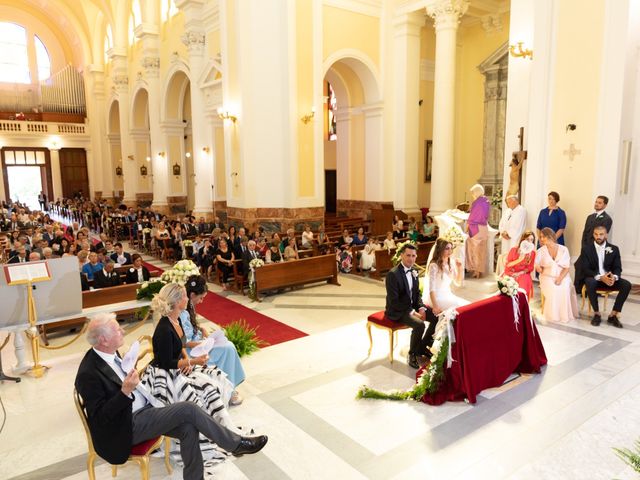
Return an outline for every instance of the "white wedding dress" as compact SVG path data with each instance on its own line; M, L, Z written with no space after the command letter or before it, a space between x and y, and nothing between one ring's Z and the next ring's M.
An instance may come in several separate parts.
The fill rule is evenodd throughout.
M428 268L428 278L424 287L423 300L424 304L433 307L430 294L434 293L436 303L439 308L443 310L450 308L455 308L469 304L470 302L453 294L451 288L451 284L456 284L454 279L457 277L456 265L452 260L451 267L445 265L444 271L440 271L438 267L435 263L430 264Z

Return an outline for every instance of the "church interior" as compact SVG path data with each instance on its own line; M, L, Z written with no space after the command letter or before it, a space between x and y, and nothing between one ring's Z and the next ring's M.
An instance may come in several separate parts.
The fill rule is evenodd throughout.
M478 279L467 276L453 291L469 303L497 294L495 264L500 262L500 239L513 197L527 215L519 234L532 230L537 243L542 229L539 217L556 191L566 218L563 246L572 260L565 275L573 281L584 241L583 225L594 212L594 199L606 198L605 211L613 220L605 240L619 249L623 275L633 286L619 317L624 329L604 320L617 297L605 295L602 325L594 325L592 307L583 291L574 320L564 324L545 317L545 299L536 277L527 315L544 348L547 363L538 372L511 374L502 384L479 391L474 403L462 398L440 404L355 398L362 384L385 390L407 389L416 383L416 370L406 364L412 330L386 331L368 326L369 315L384 310L388 292L381 268L363 268L354 249L352 271L330 259L333 281L271 287L257 302L243 285L226 287L223 275L209 280L209 294L269 320L256 333L274 328L272 341L241 360L247 377L237 388L244 401L228 410L238 426L269 436L268 445L257 454L205 462L204 478L239 479L632 479L638 474L614 449L633 448L638 439L640 388L640 251L640 161L640 0L0 0L0 200L39 210L39 192L48 197L50 218L66 226L81 219L63 207L73 197L114 210L147 211L181 222L185 217L262 233L268 245L275 233L300 236L305 227L343 239L361 226L370 237L396 231L395 215L416 230L437 216L441 235L452 211L467 214L475 199L470 188L478 183L489 202L489 269ZM40 376L17 371L23 354L35 359L29 335L0 319L0 371L22 381L0 380L0 478L11 480L87 479L87 437L73 400L74 378L88 345L77 329L54 332L38 358L48 369ZM177 259L129 234L120 239L127 253L140 253L146 267L168 271ZM161 453L152 454L149 479L182 479L179 454L168 473ZM154 335L153 322L123 322L125 351L142 335ZM196 309L205 322L225 323L224 311ZM141 479L137 465L118 466L117 479ZM110 464L98 459L94 478L113 478ZM93 242L102 241L97 224L88 225ZM429 266L418 247L418 270ZM0 291L12 288L3 278Z

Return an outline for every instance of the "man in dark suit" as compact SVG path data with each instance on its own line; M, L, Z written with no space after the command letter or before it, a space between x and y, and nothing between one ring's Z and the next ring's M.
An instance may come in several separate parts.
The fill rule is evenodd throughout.
M118 241L114 246L115 252L110 255L111 260L116 263L120 265L128 265L132 263L132 258L130 254L124 251L122 244Z
M247 243L247 247L242 256L243 266L243 271L247 276L250 270L249 264L253 260L259 258L259 254L256 249L256 242L253 240L249 240Z
M606 322L618 328L623 327L618 318L623 306L631 290L631 282L621 278L622 269L620 253L617 246L607 243L607 233L605 225L598 225L593 232L593 241L583 246L580 256L576 263L581 267L576 269L575 287L577 291L581 291L582 285L586 286L587 294L595 315L590 323L594 326L599 326L601 322L601 316L599 311L597 289L610 288L618 291L612 311Z
M611 230L612 224L612 218L607 214L605 210L609 201L608 197L600 195L596 198L594 206L595 212L589 215L586 220L582 236L582 247L593 242L593 232L596 226L605 226L607 233Z
M87 338L92 347L82 359L75 381L75 387L82 398L87 412L89 428L96 453L110 463L116 465L124 463L129 457L132 446L162 435L166 435L180 440L181 453L184 464L183 478L187 480L201 480L203 476L203 462L198 438L201 433L224 449L236 455L254 453L262 449L267 442L267 436L243 437L225 428L194 403L190 402L180 402L159 408L161 404L142 386L136 368L124 372L117 350L124 343L123 332L112 313L103 313L93 318L88 325Z
M27 248L21 245L10 255L10 259L7 263L11 264L18 263L24 263L28 262L27 253Z
M103 268L95 272L93 280L95 288L105 288L117 286L121 284L120 276L114 269L114 264L110 257L106 257L103 261Z
M394 321L410 326L412 330L408 360L408 364L414 368L419 368L418 356L425 355L433 342L433 334L435 330L437 319L431 310L424 305L420 296L417 272L413 267L417 257L417 248L411 244L407 244L402 248L400 263L390 270L385 279L386 291L386 301L385 316ZM425 321L430 322L425 334Z
M221 231L225 229L224 224L223 224L218 216L216 216L212 225L212 230L216 228L219 228Z

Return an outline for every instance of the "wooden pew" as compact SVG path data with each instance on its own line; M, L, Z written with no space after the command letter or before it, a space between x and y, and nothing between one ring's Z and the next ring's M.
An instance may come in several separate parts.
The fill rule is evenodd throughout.
M87 291L82 292L82 309L136 300L136 291L141 284L128 284L114 287ZM54 330L65 329L81 328L86 321L86 317L80 316L80 317L63 321L50 323L39 326L45 345L48 345L47 334ZM128 310L119 313L124 314L131 312Z
M256 270L255 274L256 286L256 292L259 293L264 291L316 282L325 281L330 284L339 285L337 263L334 255L330 254L306 258L299 260L264 265Z
M375 261L376 271L372 272L372 276L381 280L381 275L382 273L386 274L393 266L391 259L395 255L396 249L392 249L388 251L385 249L375 251ZM416 263L422 266L426 264L431 249L435 242L417 243L417 258Z

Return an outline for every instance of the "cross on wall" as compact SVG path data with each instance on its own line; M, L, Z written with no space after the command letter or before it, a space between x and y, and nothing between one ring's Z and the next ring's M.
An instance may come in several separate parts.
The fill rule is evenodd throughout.
M568 150L563 150L563 155L569 156L568 157L571 162L575 161L575 157L581 154L581 150L575 148L575 144L571 143Z

